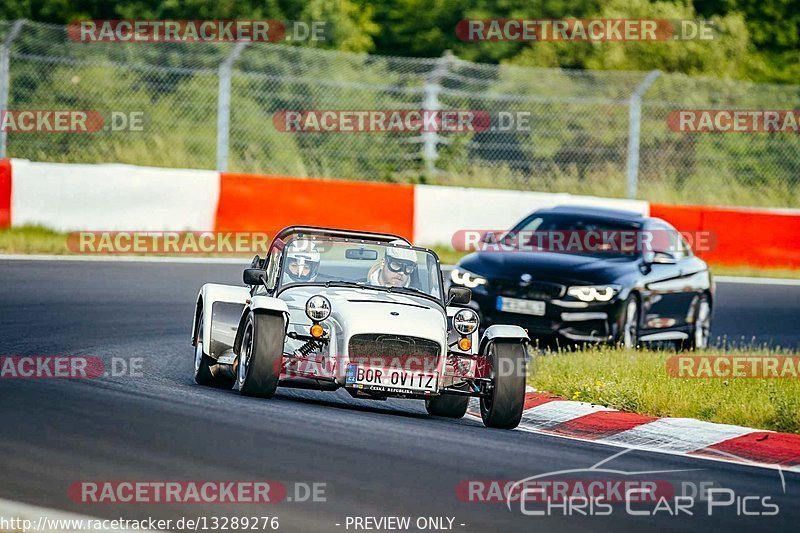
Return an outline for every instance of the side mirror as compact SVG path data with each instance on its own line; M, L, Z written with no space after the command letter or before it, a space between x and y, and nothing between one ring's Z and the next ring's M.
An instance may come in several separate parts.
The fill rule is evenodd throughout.
M652 263L657 264L677 264L677 259L672 253L663 251L656 251L652 256Z
M261 277L266 277L266 271L262 269L256 268L248 268L243 270L243 282L247 285L262 285Z
M448 300L447 305L453 304L462 305L466 305L470 303L471 299L471 291L469 288L457 286L454 286L449 288L448 295Z

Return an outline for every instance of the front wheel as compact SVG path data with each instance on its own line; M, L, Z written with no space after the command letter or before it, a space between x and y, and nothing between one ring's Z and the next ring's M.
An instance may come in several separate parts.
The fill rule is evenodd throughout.
M707 295L704 294L699 297L695 310L690 338L686 344L689 350L705 350L708 346L710 337L711 321L711 306Z
M638 301L635 295L631 295L623 304L621 320L619 326L619 332L617 338L617 344L624 348L636 348L638 344L640 315Z
M265 398L272 398L277 388L281 370L285 331L283 317L279 315L250 313L244 325L245 329L242 340L237 374L240 393L246 396Z
M527 372L525 356L526 351L524 343L517 341L491 341L487 347L486 357L491 361L491 368L492 385L488 395L481 398L480 403L480 409L483 422L486 427L502 429L513 429L519 425L523 412Z
M431 415L459 419L465 415L468 407L469 400L469 396L451 395L443 395L431 398L425 400L426 411Z

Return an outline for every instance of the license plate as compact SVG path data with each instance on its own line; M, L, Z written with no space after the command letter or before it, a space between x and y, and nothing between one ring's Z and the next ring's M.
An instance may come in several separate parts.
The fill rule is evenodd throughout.
M372 390L393 391L391 390L437 391L437 375L427 372L416 372L399 369L366 367L351 363L347 365L346 378L346 386Z
M496 303L497 310L505 312L530 315L539 316L543 316L545 313L545 301L528 300L498 296Z

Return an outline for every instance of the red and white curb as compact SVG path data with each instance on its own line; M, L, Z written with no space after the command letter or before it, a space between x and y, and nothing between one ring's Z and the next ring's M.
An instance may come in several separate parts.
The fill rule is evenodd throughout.
M621 411L585 402L571 401L527 387L523 416L518 429L620 447L746 464L755 466L800 472L800 435L774 432L732 425L720 424L685 418L659 418ZM471 399L469 415L480 417L478 399Z

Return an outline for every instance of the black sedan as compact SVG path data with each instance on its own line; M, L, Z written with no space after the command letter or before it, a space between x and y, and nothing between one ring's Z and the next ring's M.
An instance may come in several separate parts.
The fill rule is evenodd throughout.
M707 264L695 256L681 234L665 221L633 212L568 206L535 211L502 236L483 235L477 252L465 256L450 273L450 282L473 289L472 305L480 314L482 328L494 324L513 324L526 328L532 338L548 344L570 342L607 342L632 347L646 341L671 341L683 348L705 348L708 344L714 298L714 284Z

